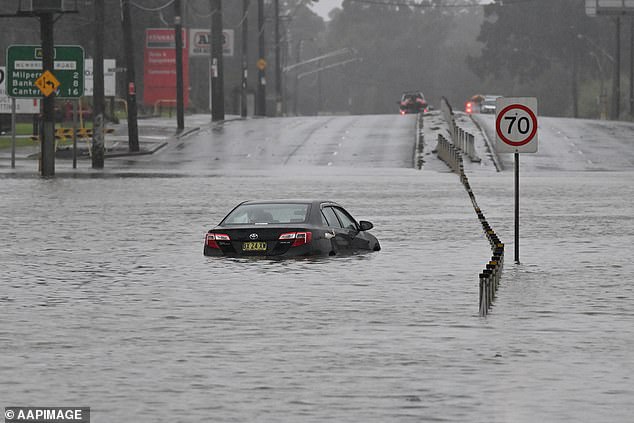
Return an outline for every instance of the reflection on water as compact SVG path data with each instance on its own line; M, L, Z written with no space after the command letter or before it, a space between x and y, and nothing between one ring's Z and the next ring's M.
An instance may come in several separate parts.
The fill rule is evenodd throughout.
M478 318L477 295L478 272L491 253L471 204L455 175L404 170L381 175L311 170L290 180L284 175L244 175L205 177L164 175L74 179L5 178L0 186L0 232L2 236L0 287L0 398L8 404L89 404L96 423L130 419L141 421L205 420L220 421L491 421L508 422L631 421L634 336L633 267L628 249L633 235L631 174L556 175L523 179L521 266L507 263L497 301L488 319ZM203 257L203 234L240 200L273 197L326 197L341 203L360 219L373 221L383 251L344 257L283 260ZM469 177L486 216L512 252L512 185L505 174Z

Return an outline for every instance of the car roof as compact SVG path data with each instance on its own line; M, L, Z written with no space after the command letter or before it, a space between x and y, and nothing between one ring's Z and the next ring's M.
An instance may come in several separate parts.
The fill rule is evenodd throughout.
M267 200L248 200L241 203L241 204L254 204L252 205L261 204L304 204L319 205L323 203L338 205L336 202L328 200L320 199L271 199Z

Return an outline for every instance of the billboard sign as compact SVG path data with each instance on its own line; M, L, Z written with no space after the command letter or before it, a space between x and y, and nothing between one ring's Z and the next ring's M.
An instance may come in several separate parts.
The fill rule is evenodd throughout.
M210 29L190 29L189 34L190 48L189 52L191 57L210 57ZM223 29L222 33L223 41L223 56L228 57L232 57L234 54L234 44L235 38L233 29Z
M176 61L174 29L146 29L146 40L144 52L144 105L153 106L160 102L166 104L176 104ZM189 91L188 42L185 29L183 32L183 68L184 106L188 107Z

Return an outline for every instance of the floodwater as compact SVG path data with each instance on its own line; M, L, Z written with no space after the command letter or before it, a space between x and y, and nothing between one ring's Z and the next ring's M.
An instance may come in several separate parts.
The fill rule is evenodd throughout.
M0 185L0 264L0 406L21 405L91 406L93 422L248 422L416 422L420 421L485 422L631 422L634 411L634 319L632 246L634 237L632 172L556 173L522 178L521 265L513 263L512 174L485 172L469 176L481 208L508 249L499 295L488 318L478 317L478 275L490 257L489 246L469 200L456 175L432 170L285 167L280 171L164 175L73 178L2 178ZM240 200L273 197L326 197L340 202L357 218L373 221L382 252L324 259L256 260L207 258L202 255L202 234Z

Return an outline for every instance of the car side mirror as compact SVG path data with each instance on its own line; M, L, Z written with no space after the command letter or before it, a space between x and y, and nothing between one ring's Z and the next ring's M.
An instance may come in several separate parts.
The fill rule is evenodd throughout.
M359 221L359 227L360 231L365 231L369 230L373 228L373 224L371 222L367 221Z

